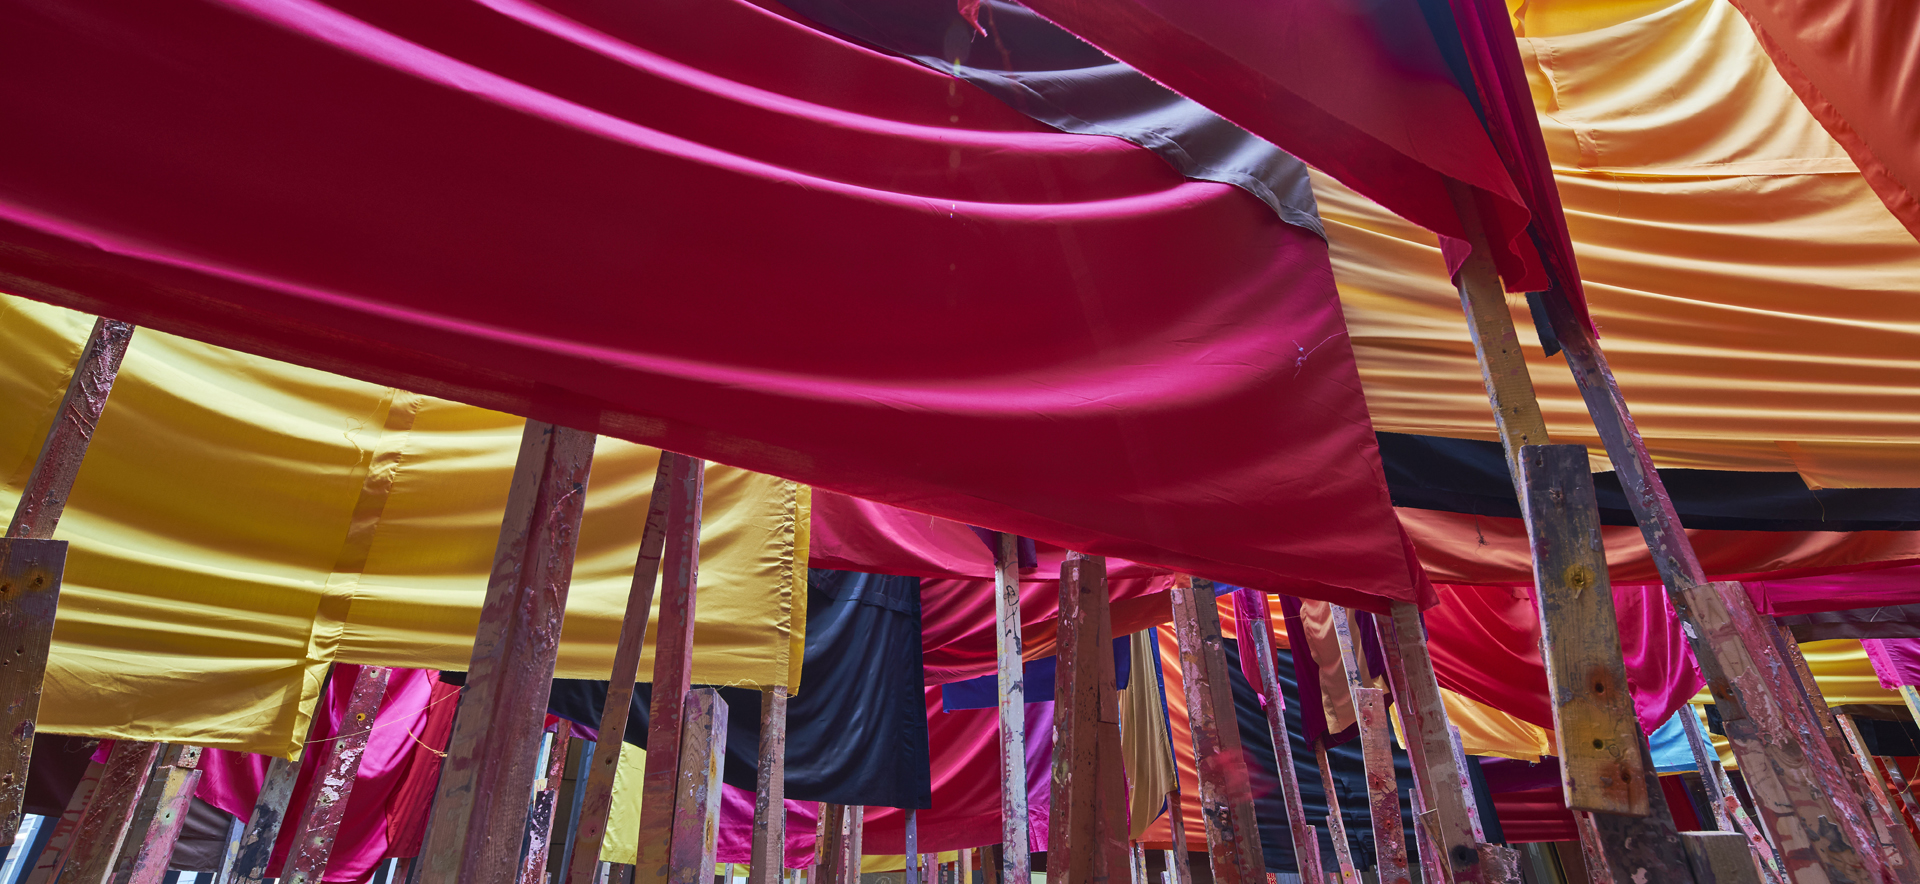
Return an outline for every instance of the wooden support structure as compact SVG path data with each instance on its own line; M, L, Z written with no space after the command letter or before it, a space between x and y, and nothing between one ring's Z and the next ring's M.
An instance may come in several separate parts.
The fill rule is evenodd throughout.
M327 753L318 769L296 829L286 867L281 875L284 884L318 884L329 857L370 736L374 720L386 691L390 669L378 666L362 666L356 676L338 733L326 746Z
M269 874L268 865L298 777L301 762L282 758L273 758L269 762L258 797L245 827L230 878L232 884L257 884L278 874Z
M1761 880L1755 857L1750 851L1744 837L1735 832L1687 832L1681 836L1695 880L1704 884L1760 884Z
M673 884L712 884L714 873L729 709L715 688L690 689L684 694L678 757L679 761L673 807L668 879ZM644 870L636 864L636 877Z
M19 499L0 550L0 633L11 647L0 667L0 849L12 844L20 822L41 692L65 557L65 544L51 541L134 331L134 325L102 317L94 323Z
M551 737L548 747L544 775L534 796L526 830L526 849L519 876L519 884L542 884L548 874L550 853L553 841L552 835L563 794L562 785L567 765L571 729L564 724Z
M1176 777L1175 790L1169 794L1170 840L1174 847L1166 852L1165 862L1171 884L1193 884L1182 795ZM1314 864L1318 869L1317 843L1313 842L1309 828L1309 843L1315 843Z
M690 689L704 483L704 462L688 457L685 468L675 469L667 489L667 509L661 567L662 574L649 719L648 742L635 870L635 884L666 884L670 871L670 849L678 784L684 699Z
M565 884L590 884L596 874L611 806L613 785L629 714L665 543L674 488L698 481L702 462L671 452L662 451L651 496L610 676L609 685L597 733L606 737L595 742L591 765L582 789L581 805Z
M1829 709L1828 717L1835 722L1836 727L1845 740L1852 758L1859 767L1862 791L1870 796L1869 811L1882 835L1881 849L1909 850L1913 842L1911 831L1901 817L1900 810L1894 805L1885 785L1885 781L1874 758L1867 750L1855 724L1850 716L1832 713ZM1802 667L1806 663L1795 650ZM1811 672L1805 675L1811 683Z
M1704 790L1710 803L1717 829L1721 831L1736 831L1730 817L1725 808L1725 800L1731 793L1730 783L1716 753L1706 738L1699 721L1695 707L1688 705L1679 710L1683 731L1701 777Z
M547 855L546 880L552 884L565 884L571 867L572 851L578 829L585 782L597 748L596 740L569 740L565 763L565 771L557 795L556 814Z
M1371 686L1373 673L1366 672L1366 659L1359 653L1351 610L1335 606L1332 611L1332 619L1354 708L1366 775L1371 827L1374 835L1376 859L1376 881L1380 884L1412 884L1399 805L1398 779L1392 755L1385 694L1381 689Z
M116 864L122 843L138 809L138 805L162 748L161 744L132 741L116 741L99 783L81 818L66 856L54 877L55 884L107 884Z
M1269 601L1265 593L1246 591L1239 596L1250 605L1252 632L1241 645L1242 653L1254 654L1262 691L1268 699L1265 711L1284 799L1295 862L1300 875L1307 881L1324 882L1318 844L1312 828L1307 821L1294 762L1291 735L1284 719L1284 700L1274 663L1273 638ZM1190 877L1180 883L1188 884Z
M1337 784L1332 772L1324 738L1315 742L1314 750L1327 807L1326 822L1331 839L1342 884L1360 884L1360 877L1352 859L1351 845L1345 825L1343 812L1340 805Z
M1216 599L1210 582L1177 576L1170 591L1190 720L1213 880L1221 884L1263 884L1267 879L1252 802L1252 798L1231 697Z
M1000 884L1030 884L1031 870L1026 755L1025 694L1020 606L1020 585L1016 535L995 533L995 601L999 731L1001 764L1003 876Z
M779 884L784 869L785 845L784 763L786 750L787 712L787 687L777 686L761 692L761 716L751 857L748 884Z
M844 862L848 837L847 824L850 808L843 805L822 803L819 807L814 859L808 884L856 884L847 880Z
M53 830L35 865L22 878L22 884L50 884L72 846L81 821L108 768L102 761L90 761Z
M1122 877L1127 867L1127 797L1119 728L1119 709L1104 558L1071 553L1061 566L1052 777L1052 822L1049 841L1049 879L1060 878L1064 884L1102 884Z
M1147 884L1145 852L1143 846L1138 842L1129 842L1129 880L1135 884ZM963 881L970 884L971 878L963 874Z
M1481 867L1479 845L1463 791L1458 786L1461 774L1454 761L1446 713L1426 647L1427 637L1417 609L1409 602L1393 602L1390 617L1375 617L1388 667L1388 677L1406 741L1406 748L1421 803L1415 813L1425 840L1420 841L1422 855L1435 857L1435 871L1450 883L1490 882Z
M131 859L126 864L125 884L160 884L168 870L168 865L186 820L188 811L201 776L198 766L201 748L169 744L163 750L148 783L152 805L141 809L145 825L137 829L130 828L121 853Z
M533 784L538 772L538 753L595 441L594 434L529 419L524 429L470 664L417 867L419 884L509 884L518 878L521 843Z
M903 810L904 820L904 857L905 861L904 878L905 884L921 884L923 858L918 852L918 838L917 809L907 808Z

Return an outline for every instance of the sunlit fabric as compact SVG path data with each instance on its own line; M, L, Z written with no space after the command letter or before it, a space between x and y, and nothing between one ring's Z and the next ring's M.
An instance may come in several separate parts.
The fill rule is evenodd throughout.
M7 137L0 149L0 288L375 382L587 429L1041 540L1253 586L1374 606L1417 595L1391 517L1323 242L1235 186L1187 180L1152 152L1118 139L1057 132L950 77L871 50L741 0L680 4L585 0L462 2L184 0L165 6L9 6L0 16Z
M284 756L298 749L329 663L337 661L432 669L467 669L523 423L519 418L263 359L144 329L137 331L56 536L71 543L38 726L46 732L175 742ZM795 684L805 608L792 605L804 575L807 488L788 481L714 464L707 469L694 675L698 680L755 685ZM557 667L560 677L605 678L611 665L657 466L657 450L604 438L596 448ZM0 303L0 415L0 461L10 465L0 503L10 508L27 477L92 318L14 297Z

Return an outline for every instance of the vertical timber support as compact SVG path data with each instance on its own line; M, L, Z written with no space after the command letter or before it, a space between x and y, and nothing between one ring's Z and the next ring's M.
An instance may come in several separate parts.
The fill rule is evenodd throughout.
M1243 589L1236 598L1250 604L1251 640L1242 642L1242 652L1255 654L1262 690L1268 699L1265 710L1286 808L1296 866L1304 880L1321 884L1325 882L1317 839L1307 821L1294 762L1291 735L1284 721L1284 699L1275 667L1270 607L1265 593Z
M635 868L635 884L666 884L669 878L676 795L681 764L679 758L685 697L690 690L704 484L704 462L689 457L686 469L676 471L667 491L668 505L661 567L663 572L649 720L648 747L643 784L643 796Z
M1434 855L1438 873L1454 884L1477 882L1494 883L1481 867L1479 845L1459 782L1461 774L1454 761L1447 716L1426 647L1427 637L1417 609L1410 602L1393 602L1390 617L1376 618L1387 660L1389 679L1407 743L1406 749L1422 803L1416 814L1424 839L1421 843L1422 855Z
M1060 877L1065 884L1102 884L1125 876L1127 867L1127 800L1118 723L1119 718L1105 559L1070 553L1061 570L1054 736L1052 797L1053 816L1049 844L1049 878Z
M298 776L301 762L274 757L269 763L260 792L242 835L230 879L233 884L259 884L271 876L268 867Z
M563 794L562 785L567 763L571 728L564 723L553 734L548 747L543 781L534 796L527 826L527 846L519 874L519 884L542 884L547 875L549 855L553 841L552 836Z
M113 747L100 782L76 829L72 846L55 877L55 884L106 884L115 867L122 843L138 809L138 805L162 748L161 744L118 740Z
M529 419L523 433L469 669L418 864L420 884L509 884L518 877L521 841L538 764L538 754L595 441L594 434Z
M54 879L71 848L80 823L103 779L107 768L103 762L91 761L79 781L37 862L21 879L24 884L48 884Z
M390 669L378 666L361 666L357 675L336 737L331 741L296 829L287 866L282 874L283 884L318 884L326 866L367 746L375 718L386 691Z
M1570 809L1592 812L1600 847L1617 879L1685 880L1692 867L1659 787L1628 686L1600 532L1598 507L1585 448L1573 445L1527 445L1519 450L1521 500L1530 535L1546 666L1561 757L1562 788Z
M715 688L703 688L688 690L684 696L677 782L674 799L672 836L669 848L670 869L668 875L671 884L710 884L714 878L728 714L728 708Z
M922 871L923 858L918 854L918 825L916 809L908 808L903 810L904 822L904 855L905 861L904 878L905 884L921 884L923 878Z
M591 884L596 875L611 807L613 785L628 717L668 529L668 514L674 488L696 480L701 462L672 452L661 452L612 668L598 733L609 737L595 741L590 768L581 789L581 806L564 884Z
M1220 884L1263 884L1267 880L1248 778L1232 704L1216 599L1210 582L1182 577L1175 578L1171 593L1193 741L1213 879Z
M838 865L843 853L843 843L846 837L845 819L848 808L843 805L820 803L818 813L814 859L808 884L844 884L844 870Z
M1365 658L1358 652L1351 610L1335 606L1331 614L1354 707L1366 774L1371 826L1374 834L1377 870L1376 877L1379 884L1412 884L1398 800L1398 782L1392 755L1384 691L1370 685L1373 675L1365 671Z
M1017 536L1006 533L995 533L995 600L999 730L1001 767L1003 874L1002 884L1030 884L1031 870L1026 757L1025 693L1020 608Z
M1351 846L1339 800L1337 784L1332 772L1324 738L1315 743L1315 754L1327 807L1326 821L1333 846L1342 884L1360 884L1360 878L1352 858Z
M1689 704L1680 710L1682 729L1702 780L1703 788L1709 801L1713 806L1712 810L1717 829L1721 831L1736 831L1725 807L1725 800L1731 793L1725 772L1718 757L1705 737L1694 707Z
M134 330L134 325L102 317L96 320L19 499L5 536L10 541L0 553L0 632L15 649L6 666L0 669L0 849L12 845L20 822L43 679L48 656L65 555L64 543L60 544L57 559L49 546L95 429L102 414ZM24 575L24 582L17 581L15 571Z
M186 816L201 776L197 766L202 751L199 747L167 745L157 766L148 785L154 803L144 831L130 831L121 851L133 851L127 879L128 884L160 884L167 872L170 859L186 821Z
M762 692L760 734L751 856L748 884L779 884L784 867L785 841L784 762L786 751L787 705L787 687L777 686ZM910 828L912 811L908 811Z

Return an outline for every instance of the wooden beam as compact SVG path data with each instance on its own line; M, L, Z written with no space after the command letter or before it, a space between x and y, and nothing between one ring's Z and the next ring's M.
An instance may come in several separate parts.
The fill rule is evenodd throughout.
M1717 754L1707 740L1699 721L1695 707L1688 705L1679 710L1683 730L1702 780L1704 790L1710 803L1717 829L1721 831L1736 831L1725 808L1725 798L1731 794L1731 788Z
M161 744L132 741L115 741L100 782L75 832L73 844L55 877L55 884L107 884L117 861L124 837L138 809L138 805L162 748Z
M1520 450L1523 511L1530 534L1543 648L1560 757L1561 784L1568 808L1643 818L1650 813L1646 775L1639 746L1643 741L1622 656L1604 549L1600 544L1598 508L1586 448L1575 445L1530 445Z
M519 876L519 884L543 884L549 873L549 856L553 842L553 833L563 793L562 785L567 767L571 727L563 723L550 738L546 755L545 773L535 793L527 824L526 847Z
M1052 820L1049 843L1049 880L1057 876L1066 884L1094 884L1124 877L1127 866L1127 799L1119 731L1119 713L1105 559L1071 552L1062 564L1056 664L1052 797Z
M282 758L271 758L258 796L243 833L230 878L231 884L258 884L278 874L269 874L269 864L300 770L301 762Z
M361 666L351 688L348 704L335 737L328 744L297 826L286 867L281 876L286 884L318 884L326 866L378 712L386 691L390 670L380 666Z
M1339 800L1337 784L1331 770L1324 737L1314 743L1315 754L1327 807L1326 821L1333 845L1342 884L1360 884L1359 875L1352 858L1351 845L1344 822L1344 817Z
M201 776L197 768L201 753L201 748L169 744L163 751L156 770L149 780L148 788L153 794L153 804L143 831L130 831L121 851L131 855L125 884L160 884L165 875Z
M1376 879L1379 884L1411 884L1399 802L1398 780L1392 754L1384 691L1370 685L1373 674L1366 671L1366 660L1359 652L1351 610L1334 605L1332 619L1353 704L1366 773L1370 815L1376 850Z
M1859 766L1862 777L1861 788L1870 795L1871 803L1869 809L1882 833L1881 850L1891 848L1905 852L1912 850L1912 835L1884 785L1884 780L1872 755L1868 753L1856 725L1850 716L1832 713L1829 709L1828 717L1833 720L1846 741L1853 759ZM1811 682L1811 673L1806 674Z
M584 785L597 747L596 740L569 740L563 776L556 800L556 815L548 852L546 880L554 884L565 884L571 867L572 851L579 824Z
M1417 609L1410 602L1393 602L1390 617L1375 617L1387 660L1389 681L1407 745L1406 749L1423 806L1417 816L1427 840L1422 842L1422 854L1434 854L1438 872L1449 882L1484 882L1477 840L1473 833L1477 821L1470 816L1452 751L1447 715L1426 647L1427 637Z
M12 844L20 822L44 673L48 657L65 555L65 542L54 547L51 540L113 385L134 329L131 324L101 317L95 321L20 497L5 537L14 542L0 548L0 633L13 648L0 672L0 816L0 849Z
M1285 701L1275 666L1273 648L1274 642L1269 601L1264 592L1243 591L1237 596L1250 606L1251 636L1241 644L1242 652L1254 654L1262 690L1268 699L1265 711L1287 814L1291 844L1299 874L1307 881L1325 882L1317 840L1307 821L1294 762L1291 734L1284 720Z
M1181 577L1176 578L1170 591L1182 666L1183 687L1186 692L1213 880L1221 884L1264 884L1266 876L1247 773L1233 707L1215 596L1210 582Z
M661 452L611 671L608 690L597 733L604 738L595 742L591 765L582 789L581 805L565 884L591 884L597 870L610 812L613 786L625 733L665 543L674 487L697 481L702 462L671 452Z
M1170 838L1174 848L1168 851L1165 860L1172 884L1193 884L1190 853L1188 847L1187 833L1182 793L1178 786L1176 775L1175 790L1169 794ZM1317 841L1312 840L1310 827L1308 841L1315 846L1313 861L1317 869L1318 863Z
M904 857L905 861L904 878L905 884L922 884L922 858L918 852L918 838L917 809L907 808L903 810L904 820Z
M470 664L421 853L419 884L510 884L517 879L521 846L540 744L595 441L595 434L530 420L523 433Z
M62 816L54 824L54 828L36 863L22 878L22 884L50 884L74 843L74 836L95 792L99 787L108 767L101 761L90 761L69 800Z
M847 835L845 821L847 808L843 805L820 803L817 822L815 852L808 884L848 884L842 880L842 870L838 864L843 853L843 844Z
M776 686L761 692L761 720L751 858L748 884L779 884L784 869L785 845L784 765L786 750L788 688Z
M1704 884L1760 884L1761 877L1743 836L1732 832L1686 832L1681 837L1690 861L1695 880Z
M688 469L677 469L669 486L662 564L663 575L650 707L648 741L635 869L635 884L667 884L670 868L669 852L674 826L673 813L680 766L678 755L685 698L690 689L704 483L704 462L689 458Z
M1002 841L1004 852L1001 884L1030 884L1031 870L1026 757L1026 720L1017 536L1002 532L995 534L995 594L998 703L1001 773Z
M729 709L715 688L690 689L684 695L678 759L679 767L672 814L673 822L669 854L668 880L673 884L712 884L714 873ZM636 865L636 875L643 871Z

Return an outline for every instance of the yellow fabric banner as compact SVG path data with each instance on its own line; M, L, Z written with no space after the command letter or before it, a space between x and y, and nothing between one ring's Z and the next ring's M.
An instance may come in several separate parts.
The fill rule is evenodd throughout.
M1601 341L1653 455L1660 466L1798 472L1813 487L1920 487L1920 310L1920 244L1892 217L1847 157L1777 74L1736 8L1719 0L1514 0L1521 51ZM1314 183L1366 395L1377 430L1469 438L1497 438L1464 319L1433 237L1316 173ZM1604 469L1595 431L1562 360L1542 356L1522 296L1509 297L1553 441L1587 443Z
M133 342L56 536L72 542L38 725L46 732L176 742L285 756L297 751L330 661L458 670L467 668L523 422L517 417L381 387L140 329ZM712 464L707 471L693 678L698 683L799 687L810 490L792 482ZM610 667L658 460L658 450L602 437L597 444L557 669L560 677L605 678ZM0 463L9 468L0 502L10 510L24 484L93 318L22 299L0 296L0 414ZM650 678L651 651L639 671Z

